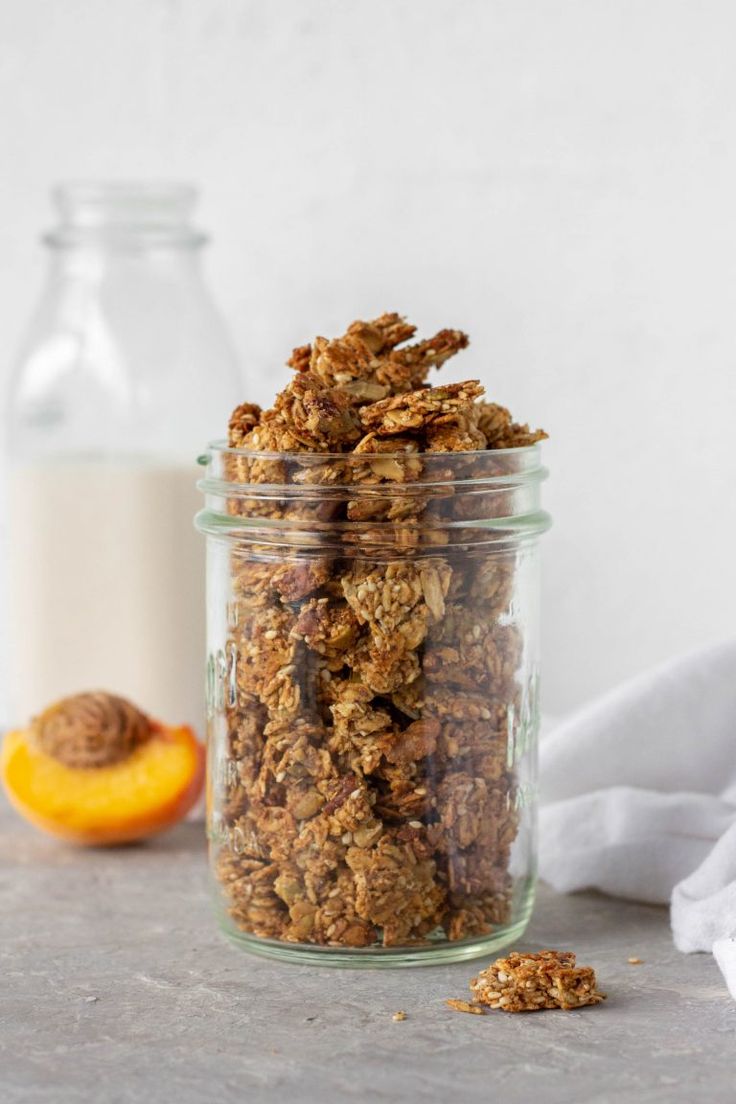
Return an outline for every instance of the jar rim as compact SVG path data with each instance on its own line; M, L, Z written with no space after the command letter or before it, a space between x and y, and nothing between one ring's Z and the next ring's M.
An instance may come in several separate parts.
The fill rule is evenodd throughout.
M280 460L286 462L300 463L355 460L365 462L371 459L386 459L405 460L415 457L427 462L428 458L450 460L457 458L466 461L479 460L484 457L493 457L500 458L515 455L530 457L541 456L541 445L537 442L531 445L510 447L501 449L486 449L444 452L410 452L404 451L373 453L297 451L272 451L243 449L228 445L225 439L216 439L207 443L206 452L198 456L198 463L205 466L211 453L217 453L255 461L262 460Z
M244 449L229 446L224 439L209 442L206 452L198 456L197 463L208 470L198 486L204 493L266 496L276 493L289 498L330 494L355 496L383 494L403 495L425 491L433 486L480 487L490 490L541 483L549 474L541 463L541 448L539 443L521 447L449 452L394 452L368 453L286 452ZM327 464L338 466L345 472L368 466L393 462L403 465L420 464L420 478L385 479L352 481L335 478L313 482L303 475L311 469L316 470ZM232 477L242 463L241 472L250 464L284 464L283 478L252 481Z
M394 546L409 532L437 547L440 531L462 531L465 542L516 540L534 537L549 528L550 518L540 507L539 489L548 472L541 464L539 444L510 449L439 453L366 453L264 452L233 447L216 440L198 460L207 470L197 485L205 497L205 508L197 516L197 528L217 537L249 535L247 539L261 544L313 542L324 548L331 539ZM424 513L430 499L440 506L440 515ZM255 473L257 481L248 481L250 464L266 465ZM380 466L394 462L403 466L400 472L383 471ZM457 515L445 516L441 503L451 501ZM343 465L343 471L320 472L326 465ZM354 482L349 477L351 469L361 468ZM389 501L397 507L380 516Z

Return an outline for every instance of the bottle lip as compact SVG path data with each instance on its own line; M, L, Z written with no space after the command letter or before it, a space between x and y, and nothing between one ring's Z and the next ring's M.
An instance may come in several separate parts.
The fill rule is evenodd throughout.
M52 200L59 217L59 223L43 237L50 246L76 245L88 242L116 244L161 244L194 246L203 244L207 239L201 231L191 225L190 220L198 199L198 188L189 182L157 180L143 181L111 180L107 181L75 180L58 183L52 190Z

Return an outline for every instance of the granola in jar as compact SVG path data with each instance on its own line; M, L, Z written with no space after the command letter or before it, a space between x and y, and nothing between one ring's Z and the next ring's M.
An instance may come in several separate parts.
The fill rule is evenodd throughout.
M484 388L475 380L432 387L428 376L469 343L464 333L446 328L427 341L413 341L415 329L396 313L353 323L341 337L298 347L288 361L295 374L269 410L245 402L232 413L227 444L210 447L206 480L207 507L197 520L209 543L210 839L220 910L227 929L257 949L341 952L364 961L465 957L474 946L480 954L520 933L531 909L534 875L534 787L537 675L536 638L537 536L548 524L539 507L539 431L514 422L506 408L483 400Z

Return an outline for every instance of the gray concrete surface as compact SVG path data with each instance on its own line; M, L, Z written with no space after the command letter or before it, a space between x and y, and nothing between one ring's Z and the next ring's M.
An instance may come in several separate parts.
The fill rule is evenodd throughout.
M210 916L200 827L186 825L145 846L108 851L77 851L33 832L2 806L0 814L0 1104L236 1104L296 1101L308 1104L409 1101L598 1104L736 1100L736 1009L710 956L680 956L672 946L665 911L586 895L564 898L543 890L524 946L571 948L596 968L610 1000L600 1007L570 1013L459 1015L444 1007L444 997L464 995L473 964L395 971L344 971L277 964L244 954L221 938ZM405 1023L391 1020L397 1009L407 1010ZM627 965L630 954L645 959L643 966Z

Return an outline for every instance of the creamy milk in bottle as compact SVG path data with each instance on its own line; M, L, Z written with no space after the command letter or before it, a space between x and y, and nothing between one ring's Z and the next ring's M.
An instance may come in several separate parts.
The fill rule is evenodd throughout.
M89 463L71 461L15 468L8 491L10 607L13 683L8 693L18 719L29 717L43 705L71 693L110 687L168 723L200 726L204 713L204 572L202 543L191 524L197 505L195 465L179 467L127 462Z

